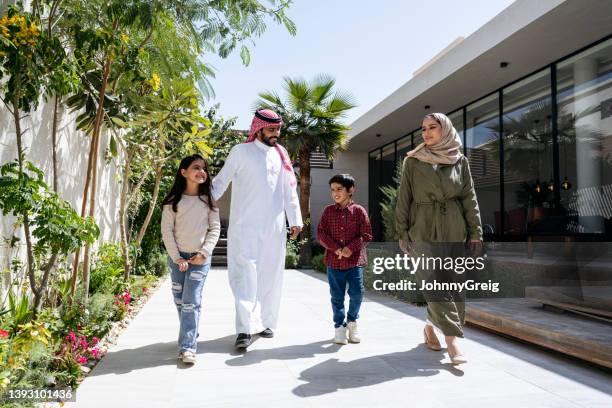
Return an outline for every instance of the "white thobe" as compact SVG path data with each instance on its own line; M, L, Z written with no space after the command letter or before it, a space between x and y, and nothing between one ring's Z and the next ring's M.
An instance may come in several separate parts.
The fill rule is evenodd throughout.
M212 196L216 201L221 197L231 181L232 187L228 235L228 267L229 281L235 300L237 333L258 334L266 328L276 329L278 319L286 250L286 215L290 226L303 226L296 186L291 185L291 175L282 165L280 156L275 148L256 140L254 142L238 144L231 149L223 167L212 182Z

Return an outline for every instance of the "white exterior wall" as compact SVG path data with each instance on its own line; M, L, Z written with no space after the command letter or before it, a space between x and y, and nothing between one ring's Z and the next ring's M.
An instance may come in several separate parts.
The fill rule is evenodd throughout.
M90 137L76 130L75 123L76 113L71 113L60 108L58 115L57 148L58 193L61 198L68 201L80 214L82 197L87 167ZM33 162L45 173L45 179L51 190L53 185L52 168L52 153L51 136L53 112L53 99L46 103L42 102L37 109L21 121L22 131L26 130L23 139L23 144L26 150L26 160ZM120 186L118 175L118 168L114 159L110 164L106 164L101 153L99 160L97 187L96 221L100 229L99 242L119 239L119 225L117 218L119 208ZM4 105L0 103L0 165L18 158L13 117ZM11 263L3 239L11 236L15 217L0 215L0 277ZM108 134L103 134L100 146L102 152L108 145ZM4 276L5 283L8 277ZM24 251L20 251L22 257Z
M325 206L333 203L330 194L330 190L328 182L331 177L337 174L346 173L350 174L355 178L356 190L353 196L354 201L368 210L368 152L341 152L336 154L333 164L333 169L323 169L317 168L311 169L311 217L312 221L311 226L312 237L316 237L316 228L323 210Z

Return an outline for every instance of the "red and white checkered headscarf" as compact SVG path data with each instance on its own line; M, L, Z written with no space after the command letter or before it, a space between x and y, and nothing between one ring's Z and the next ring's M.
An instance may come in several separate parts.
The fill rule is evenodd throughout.
M245 143L253 142L256 138L256 134L262 129L268 127L281 127L283 123L281 117L275 112L269 109L262 109L256 111L252 121L248 137ZM274 146L279 154L280 155L283 167L290 173L290 180L292 187L297 184L291 162L281 147L277 143Z

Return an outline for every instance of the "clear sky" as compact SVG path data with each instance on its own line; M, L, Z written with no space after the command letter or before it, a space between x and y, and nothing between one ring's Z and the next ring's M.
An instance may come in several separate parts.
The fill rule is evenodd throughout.
M359 106L349 112L344 122L350 124L410 79L415 71L459 36L467 37L511 4L512 0L296 0L287 13L297 25L297 35L293 37L282 27L270 21L266 32L251 48L251 65L244 67L237 51L224 60L215 56L207 56L209 62L216 70L216 78L210 79L217 97L206 104L220 103L220 113L224 118L238 117L236 128L248 129L252 116L252 108L259 92L272 89L283 95L283 76L302 77L309 80L322 72L336 78L336 88L350 92Z

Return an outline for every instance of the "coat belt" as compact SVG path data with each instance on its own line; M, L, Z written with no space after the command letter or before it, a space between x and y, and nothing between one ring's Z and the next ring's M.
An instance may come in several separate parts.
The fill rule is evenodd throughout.
M449 198L451 199L441 200L424 201L416 202L416 206L423 205L433 205L435 210L439 211L441 214L445 215L447 211L446 203L453 201L455 202L459 202L460 201L456 198Z

